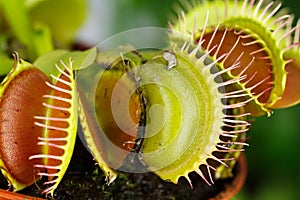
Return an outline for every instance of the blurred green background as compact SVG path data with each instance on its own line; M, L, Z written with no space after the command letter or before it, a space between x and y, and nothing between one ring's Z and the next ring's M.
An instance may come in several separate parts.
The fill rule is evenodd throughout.
M298 165L300 162L300 132L298 126L300 123L300 105L286 109L276 110L270 118L265 116L257 118L248 134L249 142L250 146L246 148L246 153L248 160L248 168L249 166L248 177L245 186L234 199L246 200L250 199L261 200L293 200L300 199L297 194L300 187L300 168ZM112 35L122 31L137 27L151 26L166 27L168 19L173 14L173 7L176 0L146 0L90 0L90 6L89 19L80 32L78 38L91 44L96 44L101 41ZM289 8L290 12L295 14L296 18L300 18L300 2L291 0L283 0L283 6Z

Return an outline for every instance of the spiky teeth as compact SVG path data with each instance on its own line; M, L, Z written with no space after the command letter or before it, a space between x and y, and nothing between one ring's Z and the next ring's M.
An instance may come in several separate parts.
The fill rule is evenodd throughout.
M261 111L269 113L269 109L282 96L286 82L286 75L285 66L288 62L284 56L285 52L299 44L298 40L291 41L291 36L299 30L298 26L292 27L293 17L283 12L279 12L282 4L274 4L274 2L264 1L246 1L206 1L193 4L187 3L183 5L186 15L182 10L182 8L178 10L179 19L171 28L182 33L191 35L195 41L205 39L206 41L202 46L209 50L214 44L220 44L217 51L212 55L218 57L218 52L223 53L236 44L235 51L231 52L226 61L224 61L224 67L231 66L232 62L238 58L241 66L239 70L233 70L226 74L231 78L234 78L241 73L247 74L247 79L243 82L238 83L237 86L248 90L249 97L253 99L253 103L246 109L255 115L260 115ZM260 83L258 87L252 88L256 83ZM201 12L206 9L208 13Z
M239 157L241 152L244 151L244 146L247 146L246 139L246 134L242 134L249 130L250 124L246 121L250 113L245 113L245 107L241 106L226 111L228 112L226 118L222 121L224 121L224 125L222 128L223 132L228 133L232 133L237 137L233 137L231 140L227 137L221 137L222 142L217 145L219 156L224 157L222 158L228 159L227 166L223 165L216 167L215 174L216 179L232 177L234 176L233 172L233 168L235 167L236 162ZM228 104L234 105L239 101L233 97L228 100Z
M171 48L167 51L149 61L140 67L139 71L141 78L141 89L147 100L146 109L147 114L144 141L142 145L142 155L141 160L148 168L164 180L166 180L176 183L180 177L185 177L190 183L189 173L195 171L209 184L213 183L213 179L211 171L215 171L215 166L211 165L209 160L226 165L226 160L231 160L231 158L221 158L215 155L216 152L223 152L240 151L246 143L232 138L237 138L237 135L242 135L246 130L248 123L233 114L227 116L226 111L243 106L243 103L233 104L232 105L225 103L231 99L232 95L228 95L224 89L226 84L231 86L236 80L225 83L221 80L221 76L228 70L226 69L219 71L215 65L227 56L225 53L216 59L210 56L210 52L202 52L200 41L198 45L187 43L182 44L178 47ZM233 130L226 130L222 128L227 125L234 127ZM239 97L243 97L242 90L235 93ZM174 65L170 69L170 63L177 63ZM237 68L237 63L230 67ZM240 148L233 148L238 145ZM204 166L205 172L201 166ZM208 174L209 178L204 175Z
M36 164L35 166L38 172L37 174L41 176L47 176L49 180L43 184L50 186L42 192L53 196L54 191L60 182L68 167L72 154L74 148L77 131L77 94L74 75L72 71L72 63L71 61L67 64L60 62L61 66L56 65L57 70L60 72L60 76L56 77L52 76L54 83L46 82L47 86L53 91L43 96L45 100L43 105L46 109L45 115L38 115L34 117L36 126L43 128L43 136L38 137L38 143L36 143L42 147L42 153L30 156L29 160L43 159L43 164Z

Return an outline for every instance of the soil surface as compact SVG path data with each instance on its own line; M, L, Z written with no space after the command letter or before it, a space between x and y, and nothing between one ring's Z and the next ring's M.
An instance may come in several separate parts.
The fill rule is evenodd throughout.
M54 193L54 199L61 200L116 200L130 199L139 200L165 199L178 200L184 199L195 200L204 200L215 196L224 189L225 183L231 180L226 180L216 181L213 186L209 186L203 182L199 175L191 172L190 177L192 181L193 188L189 185L188 181L182 178L177 185L169 182L162 181L159 177L152 173L119 173L118 177L111 185L107 186L105 182L105 177L100 168L96 165L92 157L82 144L79 138L76 143L75 150L69 167L61 183ZM41 180L19 192L20 193L32 196L46 198L41 193L43 185L42 182L46 180ZM7 189L7 183L3 177L1 179L1 188ZM52 199L49 196L48 199Z

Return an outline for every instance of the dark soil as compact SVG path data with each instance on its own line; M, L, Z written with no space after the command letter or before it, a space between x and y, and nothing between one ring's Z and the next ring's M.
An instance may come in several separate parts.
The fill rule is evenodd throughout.
M61 200L96 200L100 199L107 200L115 200L132 199L136 200L169 199L178 199L201 200L208 199L215 196L224 189L225 183L231 180L218 181L212 186L206 185L198 175L193 173L189 174L193 184L193 190L189 185L188 181L182 178L177 185L163 181L158 177L152 173L134 173L128 174L120 172L118 177L111 185L107 186L105 182L105 177L100 168L96 165L92 157L79 140L76 143L74 154L67 172L59 186L55 191L54 195L54 199ZM41 193L43 187L42 182L45 180L40 180L36 185L34 184L19 192L27 195L46 198ZM0 178L1 182L1 188L7 189L7 184L4 178ZM48 199L52 199L49 196Z

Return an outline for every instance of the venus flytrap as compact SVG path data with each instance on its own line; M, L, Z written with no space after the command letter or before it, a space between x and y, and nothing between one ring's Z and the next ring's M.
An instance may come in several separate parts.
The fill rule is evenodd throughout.
M240 96L234 99L235 103L249 101L240 111L240 115L247 119L248 112L253 116L261 115L265 113L270 114L272 108L288 107L295 104L299 101L296 78L299 74L297 63L297 57L299 57L299 23L293 27L293 16L282 10L280 12L281 4L263 0L250 2L246 1L212 1L186 2L182 3L182 7L177 6L178 19L173 22L170 26L172 30L180 32L188 37L192 37L194 42L197 43L203 39L202 47L208 50L212 50L211 54L215 59L220 57L224 52L228 52L227 58L221 59L221 64L217 63L217 66L221 69L226 69L234 63L239 61L239 67L228 71L222 75L226 81L235 78L239 79L232 87L226 88L227 92L237 94L235 89L238 89L248 96ZM231 176L231 167L225 169L221 165L217 170L215 178ZM171 35L171 41L178 44L179 39ZM239 152L229 154L224 157L226 157L234 155L235 159L239 156ZM234 159L228 163L234 166ZM245 136L239 139L245 140Z
M0 88L1 94L0 105L1 103L0 120L0 130L1 132L0 137L1 149L0 147L1 163L1 171L15 191L19 190L33 183L41 177L35 173L34 165L37 164L42 163L42 159L31 160L27 159L32 155L41 152L41 147L37 145L38 141L38 137L42 136L43 128L34 125L35 120L32 116L37 115L43 115L46 111L42 104L43 96L51 91L46 85L46 81L50 79L42 72L29 63L22 60L15 53L15 63L12 70L3 81Z
M22 189L38 180L42 176L48 176L49 181L44 184L51 185L42 192L53 195L53 192L61 180L69 164L75 143L77 128L77 92L75 84L75 79L71 60L66 64L62 61L58 64L52 67L42 62L37 62L38 68L29 63L21 60L16 53L14 67L1 84L1 110L0 114L1 122L1 141L2 145L1 152L1 169L8 181L15 191ZM93 48L91 50L76 56L75 52L71 53L77 62L78 66L84 67L93 57ZM44 70L47 68L46 73L40 70ZM47 62L51 62L50 58Z
M211 55L217 58L224 51L230 52L228 58L223 60L223 65L218 65L222 70L227 64L235 62L235 58L240 60L240 68L233 69L223 76L224 79L236 77L247 76L236 83L234 87L243 90L249 97L236 98L234 101L243 101L246 99L252 100L240 110L240 115L247 119L247 112L250 112L252 116L261 115L264 113L270 114L271 109L289 107L298 103L299 99L298 79L299 75L299 22L293 27L293 15L287 14L286 10L280 10L281 4L262 0L247 2L229 1L201 2L194 4L185 4L185 13L178 9L179 20L170 26L173 30L181 32L194 38L195 43L202 39L206 40L202 46L206 49L211 49L216 45L220 45ZM232 168L235 164L235 159L226 163L230 166L226 168L222 165L216 169L215 179L224 178L232 176ZM239 157L240 152L228 153L225 157ZM236 89L228 88L227 92L233 91ZM245 135L238 139L245 140ZM203 9L207 11L203 13Z
M215 168L211 161L226 165L224 157L218 157L214 154L223 151L229 152L234 151L233 146L244 147L245 143L232 140L238 132L223 130L222 127L230 124L234 127L242 126L247 127L248 123L246 121L236 120L234 115L230 116L226 114L227 110L243 106L241 103L224 105L223 101L232 98L222 89L226 84L230 85L236 81L228 82L221 82L220 77L227 70L214 72L216 63L220 60L214 60L209 56L209 52L203 52L199 47L201 42L197 45L186 43L179 48L170 48L166 52L172 52L176 58L176 66L169 68L169 61L167 64L161 61L166 58L163 53L140 67L141 80L143 93L147 99L146 109L146 113L150 113L152 105L160 105L160 111L152 111L151 119L150 123L146 126L144 141L142 147L142 155L141 160L148 168L163 179L177 184L179 177L185 177L192 184L189 177L189 173L193 171L197 173L210 185L214 182L211 173ZM228 143L234 144L222 149L217 146L227 146ZM246 129L238 133L243 134ZM237 67L237 65L233 65L232 68ZM225 53L220 59L226 56ZM150 119L148 114L147 122ZM208 178L204 175L208 173Z
M10 74L4 81L1 86L2 95L1 98L1 144L1 168L8 180L15 190L19 190L33 183L44 175L49 176L49 181L44 184L54 184L43 192L53 195L53 191L57 187L65 172L70 161L75 142L77 123L77 116L73 109L77 108L76 103L74 83L74 78L72 75L72 65L62 64L67 71L65 71L57 66L62 75L60 77L52 76L56 83L52 84L49 78L42 72L32 65L23 61L16 57L15 66Z
M174 22L171 28L182 33L192 35L195 41L206 39L202 46L207 49L211 49L214 45L222 43L213 53L215 57L217 57L230 49L230 54L224 62L222 69L226 68L239 59L241 63L239 69L230 70L226 75L229 78L235 78L244 75L248 76L239 82L234 86L244 90L253 101L247 105L247 109L254 115L260 115L264 113L270 114L270 108L282 97L286 83L286 71L285 66L291 62L291 58L284 56L291 49L295 48L299 43L299 35L296 34L294 42L289 39L295 33L299 32L299 24L292 28L293 16L288 14L283 10L280 11L281 4L263 0L257 1L242 1L233 0L229 1L206 1L194 3L187 2L183 4L183 10L178 8L178 20Z
M176 183L181 176L189 180L188 173L195 171L210 185L213 181L211 170L216 170L210 159L226 165L223 161L224 157L217 158L215 152L228 152L235 151L235 148L241 151L246 143L236 138L235 134L243 135L249 124L233 114L227 115L228 110L239 108L247 103L228 104L223 102L232 98L244 97L239 90L235 94L225 93L224 87L229 87L238 80L222 82L221 75L227 71L218 71L215 64L228 55L226 53L216 61L209 55L210 51L206 52L202 50L200 45L186 42L181 46L175 46L162 50L139 52L134 49L126 48L124 53L118 53L111 51L109 56L106 52L100 52L97 60L97 64L81 71L78 79L82 86L84 106L82 110L90 111L82 114L84 129L93 131L84 131L83 138L92 154L101 167L108 176L108 180L114 179L112 168L124 167L123 161L127 155L137 154L138 158L147 170L155 173L163 179ZM225 130L222 126L228 126L234 130L229 129ZM230 69L238 67L237 61ZM199 166L205 166L205 170L201 171ZM93 77L92 81L87 77ZM208 172L209 178L205 177Z
M149 60L123 56L121 60L101 73L96 93L95 109L99 112L105 109L113 110L109 105L112 100L113 94L107 95L110 87L113 91L118 85L124 94L116 98L122 98L125 103L129 102L130 116L134 123L132 129L133 133L132 138L126 138L126 133L121 131L109 132L116 129L105 129L105 127L118 126L110 121L115 119L108 117L107 112L96 115L99 124L105 122L101 127L109 134L119 134L112 138L108 135L102 142L92 130L96 128L87 109L84 105L84 99L78 98L73 70L72 63L66 64L62 62L53 72L57 76L50 74L51 79L33 82L32 84L45 84L46 89L38 90L45 93L36 98L40 107L33 106L39 112L29 112L28 117L32 122L27 129L37 129L35 140L24 141L29 153L28 159L33 177L32 181L21 186L19 182L14 177L14 169L8 170L6 165L1 166L7 174L8 179L16 190L26 187L36 181L34 174L38 177L45 176L50 180L44 183L50 186L42 192L53 195L55 189L61 180L68 166L74 148L77 126L77 105L79 105L79 114L83 128L86 132L85 140L100 166L106 172L109 183L115 179L115 173L111 168L117 167L111 161L118 161L118 165L122 164L123 156L117 156L108 149L104 141L118 143L116 146L126 152L139 151L141 161L147 168L166 180L177 182L179 177L183 176L189 180L188 173L195 171L208 183L213 181L210 170L215 168L207 161L211 159L224 164L223 159L217 157L212 153L219 150L217 146L227 146L230 139L235 138L235 132L222 131L222 126L248 126L247 121L240 121L230 120L231 116L224 114L225 110L243 106L242 104L224 105L221 100L232 98L227 94L222 94L220 87L236 82L236 80L225 83L215 82L220 75L226 71L211 73L211 71L219 60L213 61L210 57L208 52L201 52L198 46L186 43L180 49L172 48L163 52L157 52L153 58ZM8 83L18 84L14 70L4 82L4 86ZM165 113L161 116L159 111L151 107L160 103ZM204 173L199 169L200 165L205 165L209 175L209 180L205 177ZM229 146L236 146L243 147L245 143L237 141L231 141ZM161 117L165 118L166 126L158 127L158 123ZM167 163L157 163L161 156L165 156ZM171 147L179 141L184 148L180 148L173 152L178 146ZM2 102L14 94L10 93L2 97ZM183 155L183 160L177 159L178 153ZM118 118L125 124L131 124L122 118ZM33 71L38 69L27 63ZM9 108L2 109L3 116ZM189 95L189 101L182 99ZM143 142L139 140L141 136L145 137ZM7 162L2 154L3 163ZM38 70L41 76L47 76ZM128 62L137 63L129 66ZM153 130L160 131L153 135ZM229 147L225 152L233 150ZM173 171L178 167L182 170ZM3 87L5 92L9 87ZM161 85L169 86L164 89ZM195 153L189 156L190 151ZM9 143L5 142L3 148ZM18 106L23 110L23 105ZM208 109L201 112L202 108ZM163 150L162 154L156 153ZM176 96L171 95L175 91ZM222 135L224 140L219 139ZM16 132L17 137L21 136ZM148 117L143 117L144 113ZM102 115L108 119L100 117ZM23 77L21 80L26 81Z
M245 132L249 129L248 117L271 113L271 109L290 106L299 102L299 95L294 89L300 73L299 67L300 55L299 49L300 21L292 27L293 17L279 11L282 5L267 1L207 1L195 3L186 3L178 11L178 19L173 24L167 38L168 44L163 48L142 50L133 46L122 46L117 50L105 50L98 52L95 47L83 52L70 52L66 50L56 50L40 57L32 65L16 57L14 67L1 84L0 137L0 165L2 172L15 191L28 186L44 176L48 178L43 193L52 195L62 179L67 169L74 149L78 120L82 128L80 137L106 176L108 185L117 178L117 170L130 170L130 172L153 172L163 180L175 183L183 176L191 185L190 173L195 172L210 186L216 179L232 177L236 161L247 144Z
M80 71L77 76L80 101L82 105L80 108L80 121L83 128L81 138L88 148L95 160L106 175L108 184L115 180L117 173L113 170L123 166L124 160L132 152L138 149L138 141L142 131L139 125L143 124L144 107L143 98L138 88L137 76L132 68L137 64L143 62L133 47L126 47L127 54L123 54L118 51L103 51L98 53L95 63L89 67Z

